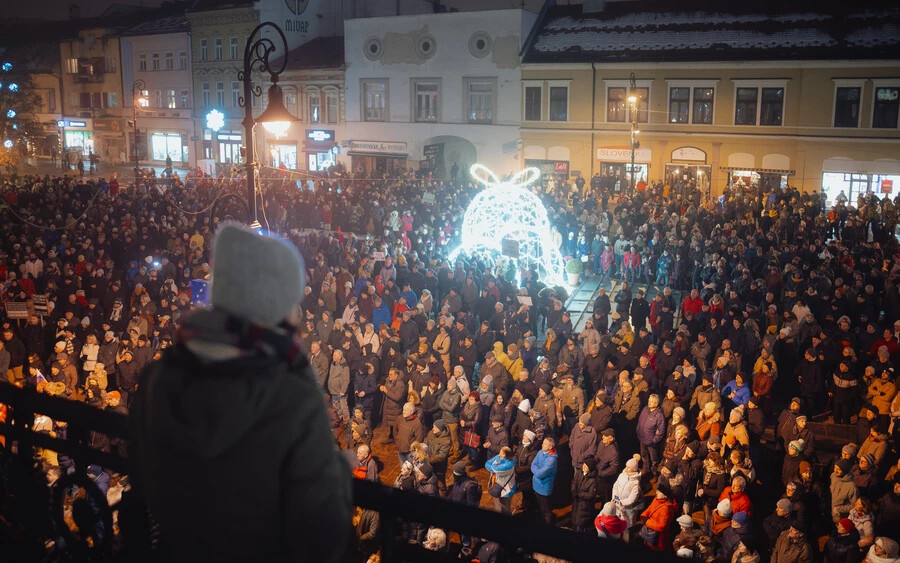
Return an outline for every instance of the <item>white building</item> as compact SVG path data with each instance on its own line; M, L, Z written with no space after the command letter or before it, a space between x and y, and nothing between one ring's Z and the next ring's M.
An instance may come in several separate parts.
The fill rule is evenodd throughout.
M190 25L186 17L180 16L146 22L131 29L121 38L123 88L126 113L133 111L140 141L137 145L139 163L159 166L165 164L166 158L170 157L175 167L193 166L197 159L191 139L194 129L192 118L193 95L192 90ZM135 148L134 127L129 117L128 139L129 157L133 162ZM142 79L144 87L138 86Z
M479 161L501 175L521 169L519 130L521 119L521 86L520 49L536 18L535 14L523 10L511 9L346 20L344 28L346 72L345 76L347 139L342 143L344 164L370 173L407 167L430 167L436 178L448 178L455 162L461 177L465 168Z

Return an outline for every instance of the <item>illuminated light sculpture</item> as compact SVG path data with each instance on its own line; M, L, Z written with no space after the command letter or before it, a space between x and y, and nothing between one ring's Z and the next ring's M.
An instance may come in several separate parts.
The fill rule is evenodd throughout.
M14 143L11 139L7 139L3 142L3 146L8 149L9 149L13 148L14 144Z
M527 168L519 172L509 181L502 181L486 167L477 163L470 168L471 176L486 187L475 197L466 210L462 226L461 245L449 257L453 261L460 252L471 254L486 251L503 255L504 240L517 241L519 258L537 264L541 277L547 282L558 284L564 279L564 262L561 253L553 242L551 227L545 207L537 196L526 188L540 177L540 171L536 168Z

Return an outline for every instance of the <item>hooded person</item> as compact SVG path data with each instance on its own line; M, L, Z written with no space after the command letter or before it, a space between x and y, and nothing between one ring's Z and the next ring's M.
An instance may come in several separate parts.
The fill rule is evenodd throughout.
M305 278L303 261L295 247L278 237L260 234L232 222L221 226L214 241L210 310L199 310L185 318L178 345L168 349L142 374L130 417L132 466L135 490L167 532L163 557L169 561L226 560L282 561L303 558L319 561L342 561L351 530L350 472L334 446L323 394L292 336L298 305L304 293ZM229 502L221 503L221 491L229 491ZM183 475L201 476L200 482Z
M865 563L900 563L900 544L894 540L883 536L877 538L866 554Z

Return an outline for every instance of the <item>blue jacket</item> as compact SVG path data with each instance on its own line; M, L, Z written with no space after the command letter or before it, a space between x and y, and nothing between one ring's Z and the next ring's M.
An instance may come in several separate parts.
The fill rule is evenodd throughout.
M515 459L501 459L498 454L488 460L485 465L486 469L495 475L495 482L503 487L501 495L504 498L513 496L516 491L516 479L514 473Z
M723 398L727 400L729 395L733 392L735 393L734 397L730 400L736 405L745 405L748 403L751 393L749 386L745 384L741 387L738 387L736 381L732 380L723 388L722 393Z
M649 407L644 407L639 416L636 432L638 438L641 443L649 445L660 443L665 438L666 432L666 420L661 408L657 408L652 412Z
M389 327L392 322L391 313L387 306L382 302L381 307L374 307L373 305L372 323L375 328L375 332L378 333L382 323Z
M542 450L538 452L531 464L531 469L533 474L532 483L534 491L538 494L549 497L552 493L557 469L558 454L554 448L548 453Z
M411 288L409 291L403 292L402 291L400 295L406 299L406 304L409 309L415 309L418 302L418 298L415 293Z

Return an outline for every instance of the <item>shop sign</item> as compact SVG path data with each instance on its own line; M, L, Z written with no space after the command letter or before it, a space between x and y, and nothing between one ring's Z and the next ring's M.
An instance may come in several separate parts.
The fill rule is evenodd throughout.
M631 149L624 147L601 147L597 149L597 159L602 161L619 162L631 162ZM651 149L643 148L639 148L634 151L636 162L650 162L651 158Z
M325 130L313 129L311 130L306 130L306 136L307 140L320 143L322 142L333 141L335 137L335 130Z
M390 142L368 141L349 141L348 146L349 151L358 152L362 152L380 154L407 154L407 142Z
M87 127L87 123L85 121L73 120L64 120L64 127L75 128L83 128Z
M695 147L685 146L673 150L671 154L671 160L693 161L700 162L706 162L707 155L706 152Z
M893 181L889 179L883 179L881 182L881 192L884 193L892 193Z
M423 151L423 155L426 157L435 157L441 154L443 144L430 144L424 146Z

